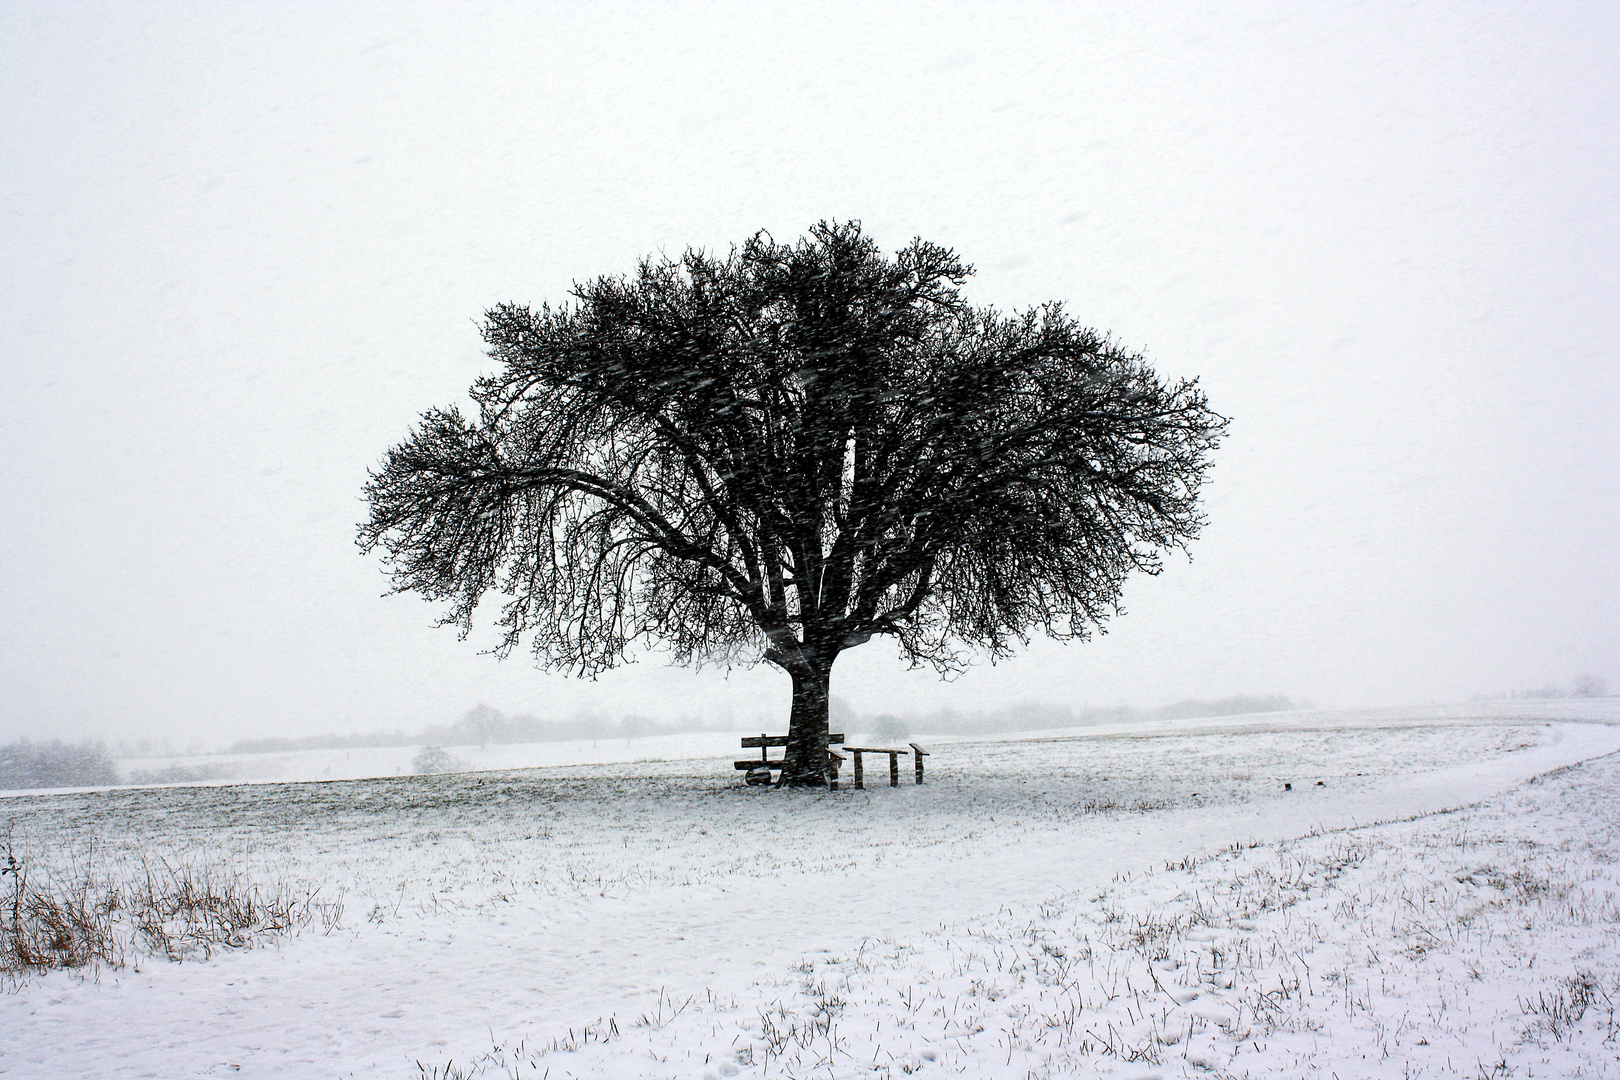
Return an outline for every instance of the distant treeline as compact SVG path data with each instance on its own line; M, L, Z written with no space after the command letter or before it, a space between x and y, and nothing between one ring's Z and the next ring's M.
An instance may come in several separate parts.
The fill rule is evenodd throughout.
M1284 695L1257 696L1235 695L1230 697L1213 700L1188 699L1147 711L1147 718L1165 720L1238 715L1299 710L1312 708L1309 702L1296 702Z
M1310 707L1282 695L1260 696L1239 695L1215 700L1189 699L1156 708L1124 706L1074 708L1041 704L1020 704L992 712L962 713L947 709L929 714L905 717L879 716L872 723L877 733L889 738L899 738L912 733L955 735L977 735L1149 720L1167 720L1286 711Z
M1482 694L1476 693L1469 700L1474 701L1503 700L1545 700L1571 698L1595 698L1608 696L1607 683L1601 678L1588 674L1577 678L1571 687L1567 688L1554 684L1539 688L1517 690L1508 693Z
M104 786L119 784L118 769L103 743L68 744L57 740L38 744L25 739L0 748L0 789L8 790L42 788Z
M568 719L542 719L527 715L507 716L487 705L479 705L452 725L431 725L411 734L399 730L355 735L320 735L292 738L277 737L237 741L228 747L226 753L274 753L318 749L341 749L412 746L456 746L633 738L711 730L729 730L729 726L715 727L690 718L662 723L643 716L627 715L616 721L597 715L583 715Z
M350 735L333 734L240 740L222 752L238 754L281 753L309 750L420 746L436 747L635 738L705 731L731 731L736 725L729 722L704 723L692 717L662 723L643 716L629 715L615 721L599 715L584 715L566 719L542 719L527 715L508 716L482 703L451 725L431 725L411 734L401 730ZM834 699L832 720L836 729L864 731L892 739L912 733L974 735L1153 719L1171 719L1283 711L1310 707L1280 696L1235 696L1212 701L1190 699L1150 710L1127 706L1074 708L1027 703L991 712L962 713L947 709L925 715L857 717L844 702ZM760 721L774 730L785 726L785 718L778 722Z

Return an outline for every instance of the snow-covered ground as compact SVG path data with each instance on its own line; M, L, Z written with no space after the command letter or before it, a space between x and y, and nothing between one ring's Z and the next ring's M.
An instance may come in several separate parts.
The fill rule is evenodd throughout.
M1620 757L1620 702L1611 699L1165 722L986 740L936 741L927 785L819 794L743 788L730 766L735 737L685 759L562 763L550 768L302 783L236 784L36 795L0 800L0 825L33 875L75 867L113 878L157 861L215 867L343 904L292 937L181 964L130 954L125 967L30 978L0 993L0 1073L10 1076L556 1077L861 1076L1620 1076Z
M1000 741L1199 731L1319 729L1337 726L1397 725L1454 723L1475 724L1488 719L1600 718L1615 710L1612 701L1575 699L1559 701L1520 701L1441 706L1333 711L1327 710L1092 725L1065 729L1013 733L996 737ZM414 774L418 745L249 754L204 754L125 759L119 762L120 774L133 780L166 775L184 775L197 783L252 783L361 779ZM732 758L739 753L738 736L758 733L738 731L517 744L445 746L457 771L515 770L579 765ZM855 745L887 745L879 735L852 729L844 732ZM971 736L941 736L925 732L916 737L928 744L978 741ZM35 793L0 791L0 795Z

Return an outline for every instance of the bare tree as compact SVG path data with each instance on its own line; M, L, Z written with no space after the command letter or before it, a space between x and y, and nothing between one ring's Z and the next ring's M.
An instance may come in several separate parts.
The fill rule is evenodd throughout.
M793 691L784 781L792 786L824 784L830 670L843 650L886 635L912 664L958 670L974 649L1002 658L1034 628L1060 639L1081 639L1118 608L1122 584L1130 571L1159 572L1163 551L1184 547L1199 532L1198 492L1225 424L1193 381L1165 385L1139 356L1071 320L1057 303L1010 316L966 304L957 290L972 271L951 251L918 239L888 260L854 223L822 223L792 246L760 233L722 259L697 251L574 288L572 303L536 310L506 304L488 313L483 332L498 369L475 383L476 420L453 408L431 411L370 477L361 549L383 548L395 590L449 603L442 620L468 634L482 598L501 593L499 656L527 637L540 664L590 676L615 665L631 647L659 643L679 662L772 662L790 675Z

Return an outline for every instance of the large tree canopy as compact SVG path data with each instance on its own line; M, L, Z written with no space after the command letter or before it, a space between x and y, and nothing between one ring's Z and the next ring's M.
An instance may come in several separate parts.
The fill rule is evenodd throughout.
M483 597L502 595L500 655L527 639L539 663L591 675L616 664L633 646L662 645L679 661L768 662L787 670L794 686L785 777L790 785L823 782L829 673L841 650L886 635L910 661L950 671L976 649L999 658L1035 628L1061 640L1081 638L1116 610L1129 572L1158 573L1164 551L1185 547L1202 524L1197 495L1225 423L1193 382L1163 383L1140 356L1075 323L1056 302L1013 316L966 304L958 290L971 271L953 252L918 239L889 260L856 224L821 224L792 246L759 234L722 259L694 250L678 260L645 260L632 277L605 277L575 288L572 303L537 310L506 304L488 313L483 332L497 367L472 387L478 416L434 409L370 476L361 548L383 548L395 588L449 604L442 621L468 633Z

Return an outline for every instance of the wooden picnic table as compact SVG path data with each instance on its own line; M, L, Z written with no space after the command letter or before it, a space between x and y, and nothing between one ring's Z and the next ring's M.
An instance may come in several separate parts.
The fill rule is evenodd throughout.
M924 781L924 764L922 759L929 754L914 742L908 744L910 748L884 748L843 746L844 754L853 754L854 786L858 789L864 788L864 775L862 755L866 753L889 754L889 778L891 787L899 787L899 767L898 763L900 755L908 753L913 754L915 763L915 783L921 785Z

